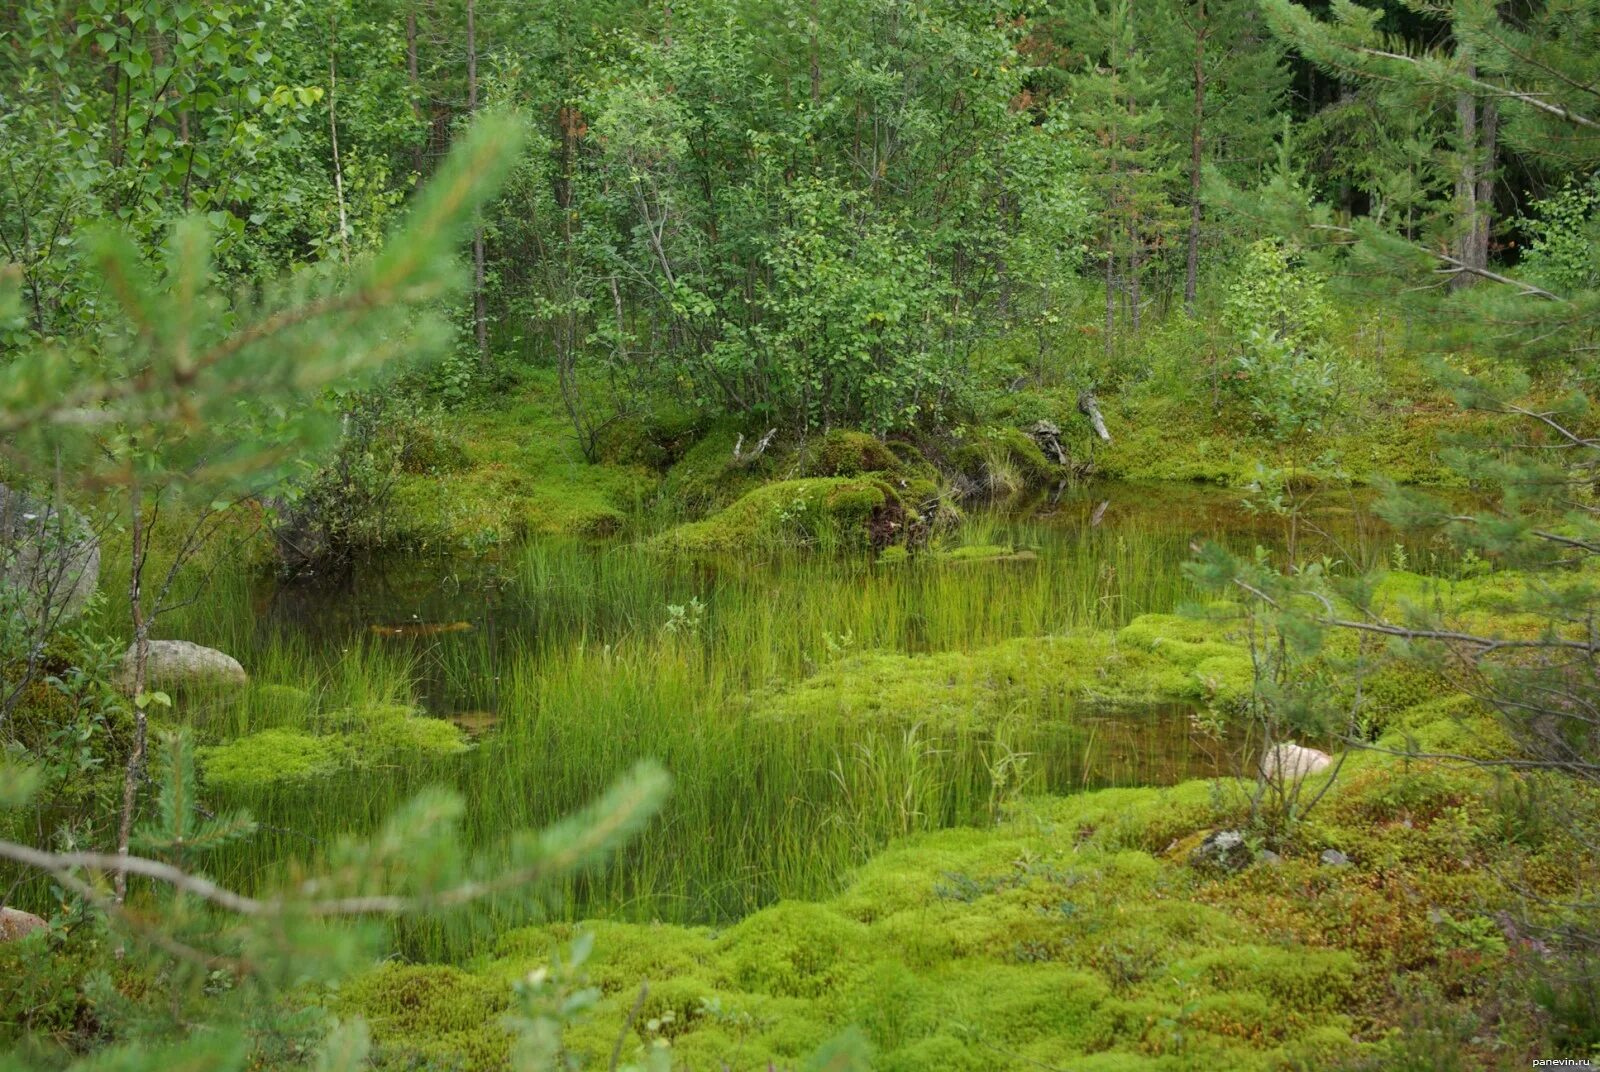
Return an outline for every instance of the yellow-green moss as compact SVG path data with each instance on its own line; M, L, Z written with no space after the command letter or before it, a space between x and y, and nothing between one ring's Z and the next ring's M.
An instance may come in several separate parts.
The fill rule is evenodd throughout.
M888 471L900 466L900 459L879 439L865 433L835 428L809 447L806 470L812 475L849 477Z
M270 729L241 737L222 745L198 749L198 759L207 785L216 789L233 790L299 784L334 773L354 761L350 738L344 735L313 735L290 729Z
M469 1072L505 1068L511 1036L499 1023L510 1004L510 986L448 966L388 964L360 976L348 984L330 1003L334 1011L346 1015L358 1014L368 1020L377 1043L376 1061L383 1068L444 1067Z
M677 509L693 515L726 506L770 476L773 459L764 455L753 462L741 463L735 460L733 452L736 444L758 442L763 432L748 432L735 422L725 420L714 423L675 461L667 472L662 488L663 496Z
M393 525L386 538L395 545L422 549L477 550L530 534L607 535L622 530L635 503L653 493L660 477L639 463L591 463L585 458L562 407L554 377L543 373L532 376L510 403L494 409L456 414L463 456L446 469L407 473L396 481L391 509Z
M1166 615L1140 616L1118 633L1088 631L1060 636L1021 639L975 650L909 655L893 652L871 652L830 663L806 679L757 694L750 702L756 716L808 725L867 722L915 722L936 730L994 726L1018 709L1029 710L1034 721L1068 717L1080 704L1134 705L1187 700L1229 709L1249 696L1253 680L1247 649L1225 639L1219 625Z
M782 547L863 548L878 539L878 527L887 535L904 530L904 509L894 489L883 481L861 478L807 478L764 484L745 494L730 506L700 521L679 525L656 537L652 545L665 550L689 553L765 552Z
M198 750L199 765L207 784L213 788L236 791L301 784L345 770L358 770L397 762L443 758L466 751L470 747L462 730L447 720L425 717L411 708L395 705L373 705L337 711L323 718L330 731L314 734L297 729L279 728L268 729Z

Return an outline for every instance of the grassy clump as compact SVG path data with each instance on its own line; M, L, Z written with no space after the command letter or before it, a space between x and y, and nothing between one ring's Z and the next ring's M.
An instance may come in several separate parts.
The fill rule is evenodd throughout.
M200 749L197 756L207 785L220 790L241 791L300 785L344 771L359 770L395 763L423 761L463 753L469 746L462 730L450 722L421 715L414 709L398 705L373 705L334 712L326 718L332 729L314 734L303 729L279 727L248 734L221 744Z
M1003 495L1030 489L1053 487L1069 477L1068 471L1047 457L1032 437L1020 429L1007 426L993 426L968 430L964 441L949 452L948 463L978 492Z

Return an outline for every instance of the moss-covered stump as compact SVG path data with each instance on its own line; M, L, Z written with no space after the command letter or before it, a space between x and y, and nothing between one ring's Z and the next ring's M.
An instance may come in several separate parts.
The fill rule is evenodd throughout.
M887 481L869 478L818 477L779 481L754 488L724 509L704 519L675 527L653 539L653 546L668 551L701 554L740 552L766 553L788 548L804 547L828 550L880 548L904 541L919 519Z

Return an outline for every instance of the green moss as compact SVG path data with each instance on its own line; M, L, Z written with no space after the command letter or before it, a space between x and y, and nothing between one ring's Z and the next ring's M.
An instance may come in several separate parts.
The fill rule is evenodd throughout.
M1318 821L1302 827L1303 846L1278 865L1215 878L1199 876L1172 846L1243 819L1249 786L1195 781L1167 789L1129 788L1026 800L997 828L946 830L909 837L877 855L828 901L773 904L723 932L652 924L596 923L591 979L603 994L593 1018L567 1032L567 1046L582 1060L604 1063L645 979L651 980L645 1016L672 1014L672 1051L682 1067L790 1067L851 1024L868 1036L880 1069L1153 1068L1279 1069L1363 1052L1355 1037L1383 1037L1385 981L1396 971L1426 972L1451 962L1431 912L1470 919L1493 893L1493 873L1478 858L1504 850L1504 833L1487 824L1486 774L1369 754L1335 785ZM415 1059L487 1052L493 1035L467 1031L461 1005L442 998L444 975L416 980L391 966L378 972L405 985L363 988L341 1008L368 1012L385 1053ZM1136 620L1127 638L1076 638L1081 653L1105 654L1113 644L1187 672L1231 655L1217 625L1160 617ZM578 927L556 924L509 933L460 990L481 1016L490 980L502 987L570 942ZM1410 729L1483 718L1465 698L1441 698L1400 711L1395 724ZM1344 846L1356 863L1333 870L1316 863L1323 844ZM403 1011L384 1007L380 994L407 994Z
M1494 418L1462 412L1442 397L1424 398L1402 410L1348 425L1293 448L1258 435L1226 415L1214 415L1209 404L1164 395L1135 393L1100 398L1112 442L1093 444L1093 461L1100 475L1139 482L1205 482L1241 488L1255 481L1260 467L1293 470L1300 485L1385 482L1446 487L1461 486L1464 478L1441 460L1443 436L1487 428Z
M1292 949L1254 945L1242 945L1203 954L1176 966L1175 973L1181 976L1195 975L1217 990L1249 990L1272 1000L1275 1006L1294 1010L1299 1014L1332 1010L1348 1005L1355 996L1357 973L1357 959L1348 952L1311 949Z
M747 493L731 505L703 520L677 526L656 537L652 544L660 549L688 553L764 552L783 547L864 547L877 542L889 543L896 529L903 531L904 510L893 488L879 480L842 478L809 478L765 484Z
M361 1016L368 1021L377 1044L376 1063L386 1069L424 1066L458 1068L465 1072L505 1068L511 1036L499 1023L510 1003L510 986L450 967L390 964L355 978L331 1002L333 1010L345 1016Z
M439 474L459 472L471 466L471 458L457 434L427 425L416 425L407 429L399 457L402 470L410 474Z
M464 457L447 469L405 473L395 484L387 543L405 548L478 551L529 534L607 535L623 530L636 503L654 492L660 478L643 463L591 462L585 458L562 407L554 375L541 373L533 375L509 404L492 410L454 414Z
M900 459L879 439L865 433L835 428L809 447L806 469L810 475L848 477L888 471L899 467Z
M422 716L412 708L396 705L372 705L333 712L323 719L331 730L317 735L295 729L274 728L243 736L220 745L198 749L198 761L207 783L214 788L233 791L256 790L298 785L343 771L453 756L470 748L463 731L450 721Z
M207 784L214 788L226 790L257 789L300 784L331 774L350 764L354 758L351 739L343 735L315 736L293 729L270 729L239 738L222 745L198 749L197 756Z
M865 927L821 905L785 901L759 913L730 930L718 943L719 959L731 982L739 989L781 996L815 998L838 989L860 969L865 956Z
M755 695L750 708L758 717L791 721L797 724L916 722L938 731L1000 724L1013 710L1030 710L1035 720L1066 719L1081 705L1135 705L1186 700L1232 709L1250 695L1254 675L1246 648L1227 639L1219 624L1163 615L1145 615L1118 633L1092 632L1016 640L976 650L912 655L874 651L830 663L808 678Z
M764 456L751 463L741 464L734 459L734 447L742 440L750 442L752 435L735 422L721 421L713 424L682 453L667 472L662 490L665 499L692 515L724 507L758 485L770 474L772 459ZM753 433L757 442L763 432Z

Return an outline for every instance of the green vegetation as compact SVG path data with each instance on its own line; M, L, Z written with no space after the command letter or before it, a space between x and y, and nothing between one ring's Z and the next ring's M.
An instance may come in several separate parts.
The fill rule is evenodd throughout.
M876 1067L1008 1069L1027 1061L1088 1068L1194 1067L1276 1068L1286 1061L1346 1062L1362 1051L1393 1058L1416 1040L1386 1036L1393 972L1402 969L1432 980L1446 1009L1479 998L1524 1001L1503 987L1508 945L1497 927L1478 928L1480 905L1495 894L1495 867L1558 868L1576 847L1567 833L1551 823L1506 842L1490 799L1495 779L1481 772L1427 764L1402 778L1392 758L1355 759L1329 800L1329 811L1280 862L1259 862L1241 874L1216 876L1186 864L1198 834L1239 822L1246 791L1230 783L1189 782L1169 789L1114 789L1020 802L999 827L921 834L881 852L831 900L773 904L724 929L596 921L510 931L464 975L455 968L385 967L339 997L341 1009L371 1018L385 1068L449 1048L474 1068L496 1067L505 1044L491 1017L470 1017L586 929L596 936L588 977L603 995L591 1019L568 1032L568 1043L589 1061L604 1061L619 1033L640 1045L661 1034L685 1068L717 1060L793 1064L851 1023L872 1043ZM1486 719L1480 711L1461 721L1437 702L1407 715L1411 728L1454 741ZM1324 847L1338 848L1355 863L1332 868L1317 860ZM629 1021L643 980L650 981L643 1005Z
M526 0L23 1L0 9L0 1031L0 1070L565 1070L1223 1069L1451 1072L1600 1056L1600 643L1600 449L1593 409L1600 299L1600 1L1060 0L1005 8L948 0Z
M340 729L315 735L292 729L270 729L234 738L226 743L200 750L199 760L205 783L215 790L231 793L307 782L345 770L358 770L457 754L467 749L462 730L446 721L428 718L408 707L378 706L330 713L324 721Z

